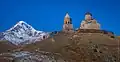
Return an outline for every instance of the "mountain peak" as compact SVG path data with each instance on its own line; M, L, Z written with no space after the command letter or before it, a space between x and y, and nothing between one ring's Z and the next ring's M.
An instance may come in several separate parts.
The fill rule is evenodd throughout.
M35 40L39 39L42 40L43 38L43 36L47 36L49 35L45 32L36 30L30 25L23 21L19 21L18 23L13 26L13 27L6 31L5 31L3 35L4 35L4 38L3 39L7 40L13 43L14 44L19 45L17 44L23 43L27 43L25 42L30 43L37 41Z
M25 23L27 22L21 21L17 22L20 23Z
M16 25L21 24L27 24L27 23L23 21L19 21Z
M30 27L30 25L23 21L18 21L20 22L16 22L18 23L16 24L11 28L8 30L6 31L10 31L13 30L17 28L18 29L22 28L25 29L30 28L35 31L34 27L33 29L31 25Z

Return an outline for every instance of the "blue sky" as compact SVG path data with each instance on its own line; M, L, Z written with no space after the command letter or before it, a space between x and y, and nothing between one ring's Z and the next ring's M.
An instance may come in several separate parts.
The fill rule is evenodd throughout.
M85 12L89 12L88 11L92 13L94 18L101 24L101 29L107 30L109 31L113 31L116 35L120 35L120 4L120 0L0 0L0 32L2 32L10 28L14 25L19 21L22 20L33 26L35 29L44 31L48 32L56 30L62 30L62 28L64 17L67 11L68 12L73 21L74 28L78 28L80 27L80 23L84 18L84 16Z

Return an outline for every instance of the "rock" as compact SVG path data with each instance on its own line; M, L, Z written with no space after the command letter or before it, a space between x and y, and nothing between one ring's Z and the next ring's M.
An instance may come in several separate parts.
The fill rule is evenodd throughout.
M37 52L33 52L31 53L26 51L22 51L20 52L16 52L10 53L11 56L15 56L10 58L12 58L12 60L8 59L11 57L7 57L7 54L5 54L6 58L0 58L0 61L5 62L65 62L64 59L63 59L58 55L48 52L41 51Z
M51 38L52 42L55 42L54 38Z
M73 38L80 37L77 35L73 35Z

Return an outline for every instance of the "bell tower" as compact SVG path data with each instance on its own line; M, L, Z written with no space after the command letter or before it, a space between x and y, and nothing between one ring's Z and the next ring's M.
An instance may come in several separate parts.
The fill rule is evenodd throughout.
M67 11L65 18L64 19L64 24L71 24L71 19Z
M67 12L64 18L63 31L68 32L72 30L73 32L73 27L72 20L68 13L69 12Z

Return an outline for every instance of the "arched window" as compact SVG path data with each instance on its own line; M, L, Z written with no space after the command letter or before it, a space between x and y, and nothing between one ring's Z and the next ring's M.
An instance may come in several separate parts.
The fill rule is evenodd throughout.
M72 18L70 18L70 24L72 24Z
M69 20L68 23L69 24L70 24Z

